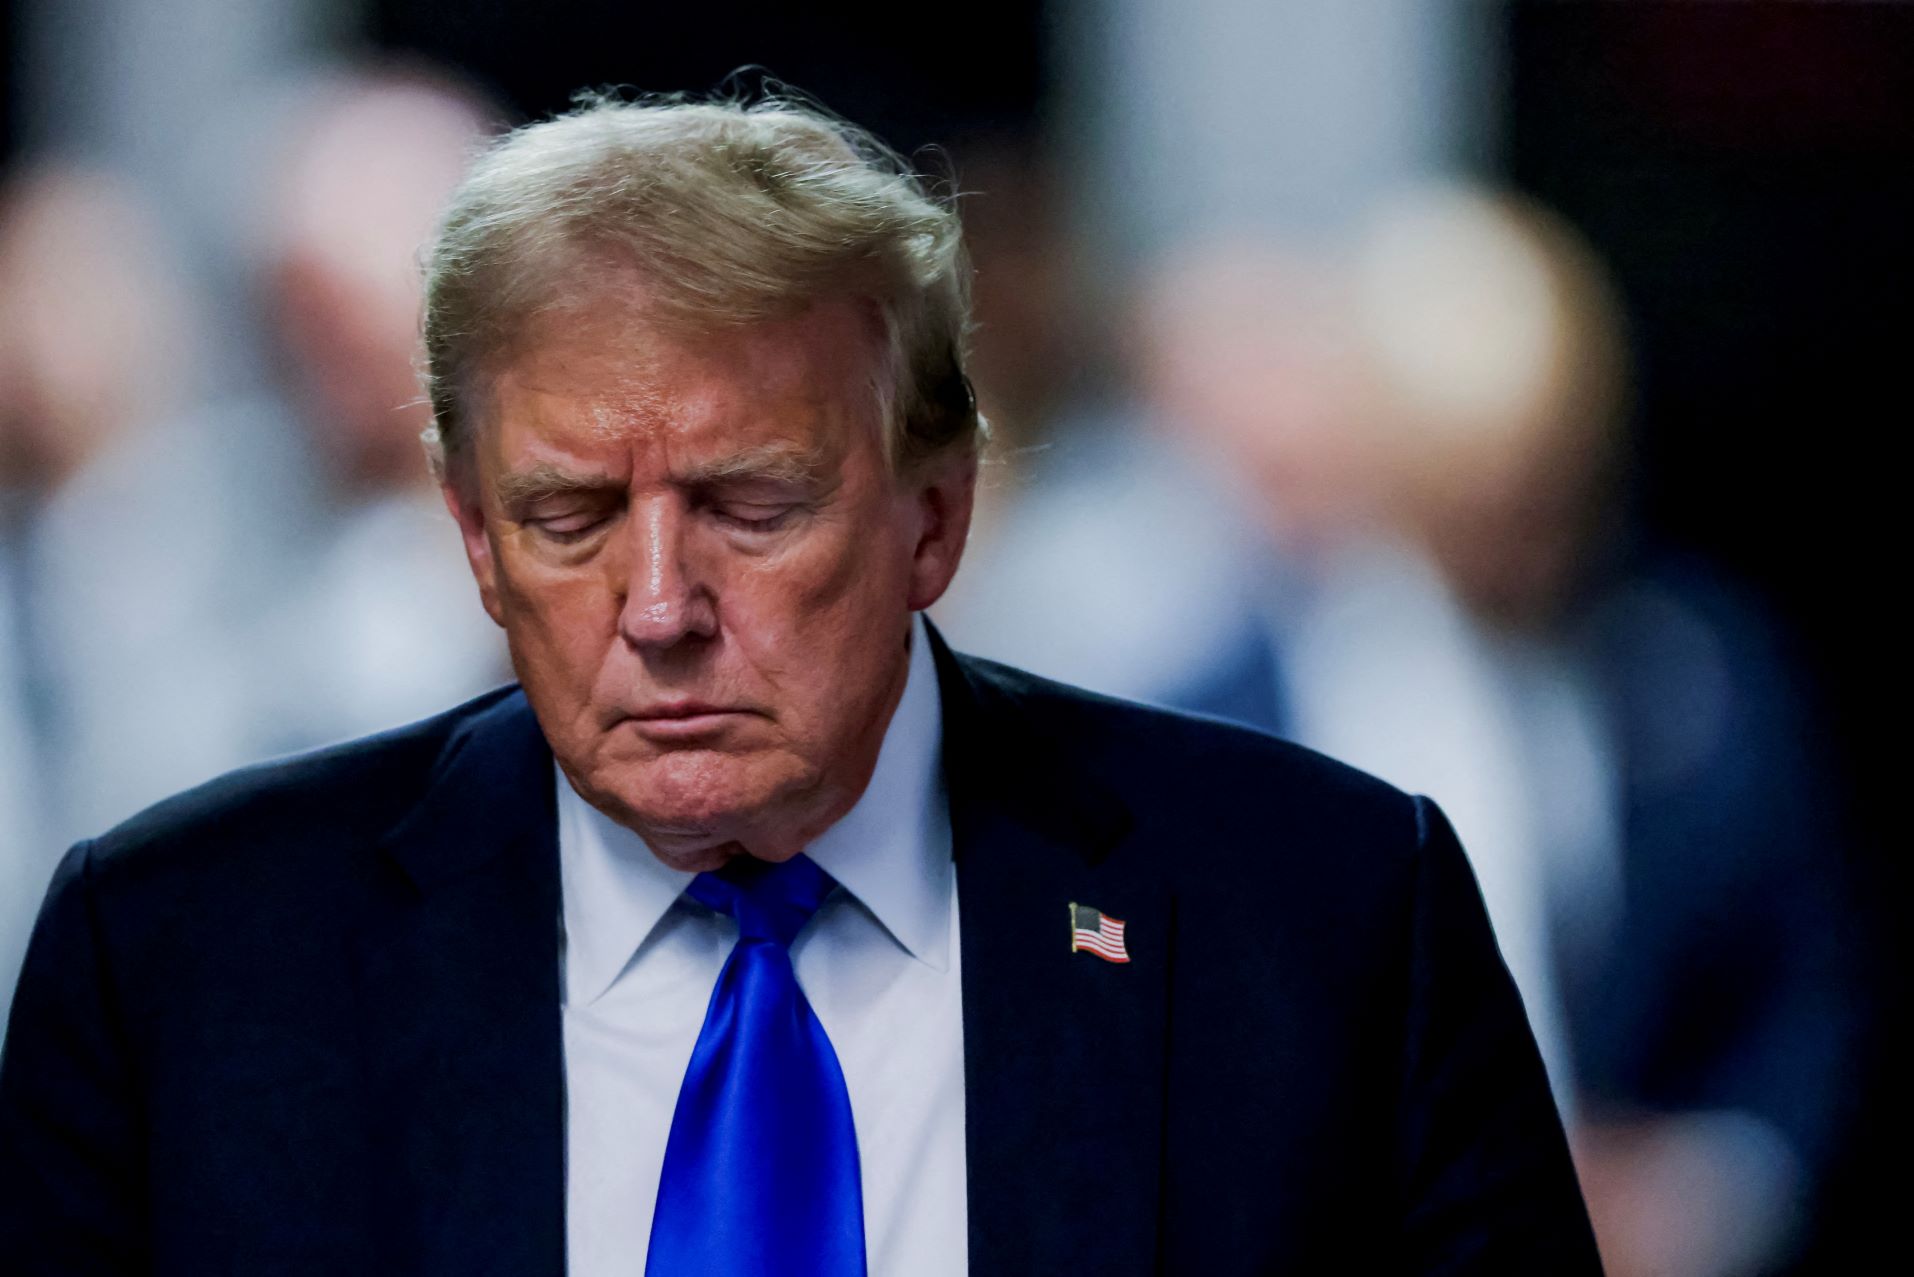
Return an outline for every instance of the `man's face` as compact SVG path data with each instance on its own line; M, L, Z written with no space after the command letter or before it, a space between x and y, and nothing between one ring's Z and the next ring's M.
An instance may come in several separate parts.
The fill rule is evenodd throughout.
M787 859L845 812L863 790L906 675L909 616L939 598L955 571L968 524L975 463L955 460L916 478L893 477L884 453L872 373L880 352L873 319L852 301L823 302L795 317L697 338L668 334L644 320L641 284L632 276L598 299L544 320L492 381L464 487L446 487L488 613L505 629L515 668L560 765L583 797L642 835L662 859L682 869L710 869L736 853Z

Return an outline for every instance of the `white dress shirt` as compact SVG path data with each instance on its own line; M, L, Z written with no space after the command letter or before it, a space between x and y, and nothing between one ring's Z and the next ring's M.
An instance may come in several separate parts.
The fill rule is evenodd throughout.
M840 884L791 947L797 978L834 1046L847 1083L859 1147L869 1273L936 1277L967 1272L962 1015L955 878L940 761L941 710L928 642L920 619L913 624L908 682L885 736L871 782L854 807L806 850ZM583 801L560 773L557 782L565 944L563 1017L567 1094L567 1234L570 1277L642 1277L668 1131L682 1081L717 977L737 937L736 923L681 895L692 875L666 867L640 838Z

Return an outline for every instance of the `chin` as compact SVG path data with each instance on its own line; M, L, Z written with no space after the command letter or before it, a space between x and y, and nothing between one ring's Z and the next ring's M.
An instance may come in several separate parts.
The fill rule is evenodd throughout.
M599 804L617 819L644 834L675 838L731 840L743 838L766 817L776 818L778 810L808 789L809 771L793 758L773 753L738 754L714 750L677 750L641 762L619 761L591 777L591 788L606 801Z

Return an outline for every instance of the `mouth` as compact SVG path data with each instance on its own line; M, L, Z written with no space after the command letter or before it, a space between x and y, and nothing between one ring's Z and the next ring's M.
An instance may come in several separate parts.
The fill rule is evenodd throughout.
M723 732L751 714L748 710L691 700L656 703L626 715L624 720L640 735L655 741L682 742Z

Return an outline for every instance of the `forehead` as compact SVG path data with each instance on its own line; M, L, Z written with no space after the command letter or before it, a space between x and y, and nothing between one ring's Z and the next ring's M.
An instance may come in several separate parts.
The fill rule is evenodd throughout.
M655 445L675 454L709 455L791 439L831 451L877 436L881 345L873 312L852 299L825 299L789 317L699 331L660 319L635 283L606 290L537 317L490 378L486 428L506 467L523 448L555 443L569 450Z

